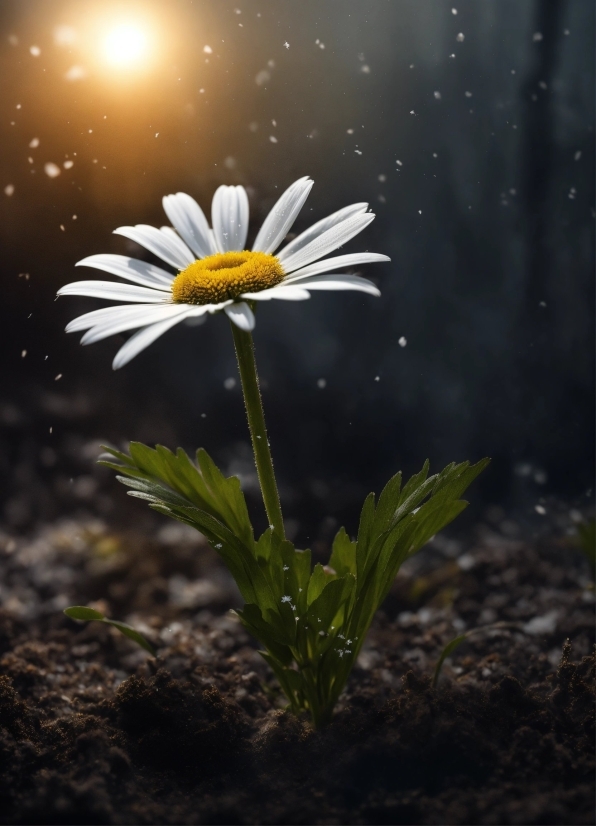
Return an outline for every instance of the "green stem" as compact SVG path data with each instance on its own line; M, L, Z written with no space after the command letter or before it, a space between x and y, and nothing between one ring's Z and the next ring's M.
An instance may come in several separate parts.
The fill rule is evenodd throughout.
M251 333L240 329L231 321L235 348L239 369L256 467L266 512L270 524L283 540L285 537L282 512L274 473L272 459L268 441L256 366L253 338Z

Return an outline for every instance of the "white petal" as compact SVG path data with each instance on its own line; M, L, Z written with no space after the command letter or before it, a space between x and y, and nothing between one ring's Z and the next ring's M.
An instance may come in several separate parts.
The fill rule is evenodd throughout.
M335 212L314 224L299 235L282 249L277 256L282 261L286 260L291 253L295 253L316 237L332 227L342 222L347 218L353 215L365 213L368 207L368 203L356 203L345 207Z
M247 194L243 186L226 186L222 185L215 192L212 204L212 223L218 249L222 252L243 250L248 230L249 216L249 207Z
M304 300L310 298L310 294L306 290L291 286L286 286L282 283L274 287L251 293L243 293L240 298L255 300L268 300L272 299L295 300Z
M77 332L89 329L97 324L128 317L143 317L151 308L164 306L168 307L174 305L156 305L152 304L148 305L144 304L127 304L107 307L89 312L77 317L70 322L65 329L66 333Z
M185 305L147 306L143 315L131 314L102 321L94 326L85 333L81 340L82 345L94 343L115 334L156 323L160 321L182 315L186 317L189 308Z
M225 307L225 312L233 323L241 329L248 332L254 329L255 325L255 318L253 313L249 306L243 302L234 303Z
M112 365L114 370L119 369L130 361L144 349L152 343L160 336L173 326L183 320L187 314L180 314L173 318L169 318L146 327L134 334L120 349L116 355Z
M371 294L377 296L381 295L380 291L373 282L358 276L343 274L327 274L312 277L300 282L299 286L309 291L316 290L355 290Z
M294 283L304 278L319 274L347 266L353 266L361 264L388 261L392 260L388 256L375 253L364 252L364 253L347 254L322 260L295 271L281 282L285 284Z
M283 240L293 224L305 201L314 183L306 176L296 181L284 192L268 214L254 242L253 250L272 254Z
M118 234L128 238L139 244L172 266L177 269L184 269L195 260L195 257L184 243L178 238L174 239L168 234L152 226L141 224L133 227L129 226L120 227L114 230L114 234Z
M135 302L136 303L170 303L166 293L158 289L130 285L96 280L97 281L86 281L74 282L63 287L58 290L58 295L76 295L102 298L110 300Z
M312 240L301 249L285 258L283 262L283 267L286 273L290 273L311 263L321 258L345 243L365 228L375 217L374 213L365 213L351 216L339 224L327 230Z
M169 219L182 238L194 253L199 257L206 257L216 251L211 242L209 226L206 218L199 204L190 196L181 192L163 197L162 201L164 209Z
M108 254L99 254L86 257L74 265L77 266L85 266L101 270L123 278L138 284L169 292L174 276L158 267L140 260L120 255Z

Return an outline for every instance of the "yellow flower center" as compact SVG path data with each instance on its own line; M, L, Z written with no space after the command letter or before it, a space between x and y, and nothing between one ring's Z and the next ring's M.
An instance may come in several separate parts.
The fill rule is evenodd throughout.
M285 274L277 257L261 252L242 251L238 252L217 253L195 261L178 274L172 284L172 294L174 302L200 305L220 302L237 298L243 293L260 291L273 286L281 282Z

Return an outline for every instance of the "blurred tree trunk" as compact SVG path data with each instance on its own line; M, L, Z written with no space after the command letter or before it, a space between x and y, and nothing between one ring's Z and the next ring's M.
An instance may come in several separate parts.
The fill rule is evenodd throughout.
M524 137L522 156L521 202L524 210L524 229L526 250L525 285L518 326L519 380L518 394L519 438L516 452L527 458L534 458L535 435L549 425L544 419L547 410L552 415L553 407L547 399L560 392L554 374L552 344L556 339L553 328L555 316L548 300L548 284L552 261L550 222L553 214L551 186L556 162L555 151L555 116L552 103L552 84L557 66L560 41L563 35L562 24L566 0L537 0L535 8L534 37L542 36L535 43L537 57L522 89L525 110Z

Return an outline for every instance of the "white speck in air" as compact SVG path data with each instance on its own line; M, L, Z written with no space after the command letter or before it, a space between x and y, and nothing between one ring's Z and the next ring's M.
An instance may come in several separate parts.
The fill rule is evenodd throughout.
M440 92L438 91L436 91L432 94L434 94L434 98L438 100L441 100L442 96Z
M363 154L361 150L355 149L354 152L359 155L362 155Z
M369 74L371 71L370 67L366 64L365 64L360 67L360 70L362 73Z
M218 543L213 546L217 549L221 549L223 547L222 543Z
M287 42L283 42L285 43L283 44L286 49L289 49L290 48L290 44L286 41Z
M57 164L49 162L44 165L44 170L47 176L51 178L55 178L61 174L61 171Z
M346 130L347 132L347 134L354 134L354 129L352 128L350 128Z
M574 157L574 161L579 161L583 153L579 150L575 152Z
M57 381L61 379L63 375L63 374L60 373L56 375L54 380Z
M25 358L27 354L27 350L25 349L21 351L21 357L24 358Z
M13 195L15 190L15 188L13 184L9 184L5 186L4 191L5 195L9 197Z
M535 506L535 510L538 514L542 515L546 515L546 510L543 506L538 504L538 505Z
M466 39L465 38L464 34L460 32L456 37L456 41L458 42L462 42Z
M30 148L36 148L39 146L40 142L39 138L34 137L30 142L29 145Z
M321 389L325 388L327 384L327 382L325 378L321 378L317 380L317 387Z
M41 53L41 49L37 46L36 45L32 45L29 50L32 56L37 57L39 57Z
M434 158L438 158L438 154L436 153L432 153L432 157Z
M470 98L472 97L472 93L468 91L465 91L465 97Z
M374 380L375 382L379 382L380 380L380 376L378 375L376 376L375 376Z
M74 161L70 160L66 160L65 162L64 160L63 167L66 169L71 169L73 166L74 165Z
M403 165L402 161L400 160L396 160L396 164L400 167L404 166Z
M289 570L289 566L285 565L283 567L284 572L285 571Z
M12 34L8 36L8 41L11 46L17 46L19 42L19 40L17 36L13 34Z
M413 115L415 115L415 113L416 115L415 110L410 110L410 114Z
M407 345L407 339L403 336L401 336L398 341L399 346L403 348L405 348Z
M208 45L205 45L203 48L203 52L206 54L212 54L213 52L212 48Z
M232 390L236 385L236 379L232 377L231 377L224 379L223 385L226 390Z
M452 8L451 11L451 12L453 15L457 15L458 12L456 8Z
M385 174L379 174L378 177L379 182L383 183L386 181L387 177Z
M533 42L539 42L543 40L543 34L540 32L535 32L532 38Z

